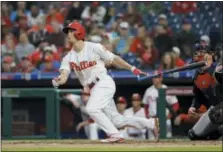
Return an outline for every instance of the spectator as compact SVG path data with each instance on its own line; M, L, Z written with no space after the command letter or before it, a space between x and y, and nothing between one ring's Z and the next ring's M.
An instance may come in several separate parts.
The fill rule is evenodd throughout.
M90 19L82 19L83 26L85 27L87 35L88 34L92 31L92 29L94 26L94 22Z
M181 31L178 33L177 34L175 40L176 38L175 42L176 40L176 45L181 49L183 54L182 54L184 57L188 55L185 55L189 53L190 52L186 52L185 47L187 48L187 47L191 48L196 42L196 34L192 31L192 27L191 23L188 19L184 19L182 23L183 24L182 27L182 31Z
M34 5L31 6L31 12L27 15L28 21L28 25L31 27L38 24L38 23L43 22L44 19L45 21L45 16L40 10L38 6L34 4Z
M18 23L14 24L14 27L12 28L12 32L16 37L17 39L21 33L27 32L29 28L28 25L27 17L25 16L21 16L17 18Z
M121 55L125 54L129 52L130 46L132 42L132 37L129 36L129 27L130 29L128 22L122 22L120 25L120 36L113 41L114 53L120 55Z
M93 26L91 30L90 35L94 35L103 36L101 35L105 34L105 27L103 23L101 22L96 23L96 21L93 25Z
M10 20L9 15L10 14L8 5L10 5L6 2L2 2L1 5L1 28L2 26L1 32L1 36L2 38L5 37L5 36L9 31L12 26L12 24Z
M173 2L172 5L171 11L177 14L187 14L191 12L195 12L197 9L197 2L189 1L183 1L181 2Z
M13 58L13 60L17 63L18 60L17 59L15 50L16 42L15 42L13 34L10 33L6 35L4 41L4 42L1 46L1 54L2 56L9 55Z
M136 9L135 5L131 2L130 2L127 7L127 12L124 16L124 20L128 22L129 23L131 27L138 27L138 25L142 23L142 19L140 14L136 11Z
M17 10L12 12L10 15L10 18L11 22L15 22L17 18L26 16L29 12L26 8L26 2L22 1L18 1L17 4Z
M89 19L93 21L102 22L103 22L105 14L106 14L106 10L102 5L101 7L100 2L92 2L90 6L86 6L84 10L81 15L81 18L85 20L85 19Z
M8 5L10 5L6 2L2 2L1 5L1 17L6 23L7 21L10 26L11 24L11 22L9 17L10 11Z
M116 15L115 12L116 14L116 9L113 2L109 2L107 6L106 7L106 11L107 9L103 22L105 24L109 23L109 21Z
M151 37L149 37L149 36L145 38L143 50L141 51L142 67L147 68L154 68L155 62L157 61L159 54L157 50Z
M57 49L54 45L50 46L49 45L47 42L42 42L44 43L41 43L39 47L34 51L36 52L33 52L30 56L33 66L34 64L38 69L39 67L42 68L40 66L43 61L44 61L44 57L47 55L51 55L53 56L53 60L55 61L59 61L60 59L59 52L58 54ZM59 63L57 63L57 68L59 68Z
M175 59L176 63L174 64L178 67L180 67L185 65L185 63L180 57L180 53L181 53L179 48L177 47L173 47L172 49L173 55Z
M144 10L147 11L143 13L147 13L148 9L150 11L148 12L152 15L155 14L159 14L164 11L165 6L161 3L163 2L157 1L150 1L146 3L150 3L148 5L148 8Z
M14 58L8 55L6 55L5 57L4 55L2 62L3 60L2 65L1 73L2 72L15 72L15 63L13 59Z
M124 112L127 106L127 101L125 97L121 96L117 98L116 105L117 109L120 114L124 115Z
M130 48L130 51L136 54L140 54L139 50L141 50L143 46L144 41L146 37L146 27L144 25L140 25L137 29L137 36L134 38Z
M109 38L107 35L104 35L102 38L101 44L108 50L112 52L115 51L113 49L113 45L110 43Z
M156 46L160 54L161 57L165 52L166 52L172 49L173 45L173 41L171 37L168 35L167 31L168 27L164 25L159 25L155 28L158 28L156 29L157 31L157 35L154 39L155 46Z
M11 30L11 28L9 24L2 18L1 19L1 38L4 38Z
M17 72L28 73L37 72L37 70L32 64L29 58L27 57L29 56L23 56L21 59L21 61L19 65L18 66Z
M72 6L68 12L67 17L66 15L66 20L69 21L77 20L81 20L81 15L84 9L84 7L81 2L77 1L76 1L74 2L73 2Z
M133 94L132 95L132 107L129 108L124 111L124 115L127 116L132 116L137 117L146 118L144 109L141 107L142 101L140 94L136 93L135 93ZM145 134L146 130L144 129L139 129L127 127L126 130L127 137L124 138L133 139L145 139Z
M153 85L146 90L144 95L143 100L146 116L147 117L156 117L157 115L157 99L159 95L158 94L158 89L162 88L166 88L168 87L164 84L162 82L163 79L161 75L157 76L152 79ZM167 95L166 98L167 103L171 109L175 112L171 114L168 108L166 108L166 112L167 120L166 119L167 135L165 135L169 138L172 137L172 130L171 119L171 115L175 115L179 108L178 100L177 100L176 96L171 96ZM149 139L153 139L153 133L150 131L148 131L148 133ZM157 71L154 73L157 74Z
M47 41L51 44L57 45L55 46L57 47L63 47L65 43L65 34L62 32L60 24L58 21L54 20L53 22L52 20L53 33L50 33L47 39Z
M51 5L49 5L49 9L48 14L46 17L46 24L51 24L52 21L56 21L60 24L64 24L64 18L61 13L60 13L56 7L57 6Z
M170 52L168 52L164 54L162 58L161 65L160 69L161 68L163 70L165 70L172 69L176 67L176 62L174 57L172 53Z
M182 57L184 60L184 62L185 60L187 64L192 62L193 50L193 46L185 45L183 45L182 48L183 52L181 53L183 54Z
M171 38L173 35L172 29L168 26L168 22L167 17L165 14L160 14L158 17L158 25L164 26L166 28L167 32L167 33ZM157 36L159 33L156 32L156 28L155 30L154 28L151 34L151 35L153 38Z
M48 55L50 54L46 55L45 54L44 60L40 67L41 67L40 70L42 72L58 72L59 66L59 62L55 61L54 60L53 55Z
M39 21L38 20L37 25L34 25L28 32L28 36L31 43L36 47L42 42L46 41L47 38L52 31L51 32L48 28L47 30L47 26L45 26L44 21L45 20ZM51 26L50 28L52 28Z
M107 26L108 26L109 32L108 31L109 35L109 39L111 42L116 38L118 37L118 31L120 31L120 23L123 22L123 16L124 18L123 14L119 13L114 17L112 18L110 22L109 22Z
M15 49L16 55L19 61L21 61L22 57L27 56L32 54L35 50L34 46L29 42L28 38L26 33L21 33L19 38L19 42Z
M223 30L219 30L222 29L223 29L223 25L219 26L221 27L212 26L209 31L209 34L208 34L210 38L210 40L211 44L210 42L211 50L214 50L219 43L222 43L223 39L222 40Z
M223 59L223 43L218 43L214 49L216 51L214 59L216 60L214 61L219 61Z
M111 42L115 40L117 37L118 39L118 31L117 33L118 29L117 24L118 26L117 22L113 21L115 22L112 22L111 29L109 29L108 33L109 39Z
M209 46L210 44L210 40L209 36L205 35L202 35L200 38L200 43L202 46L203 47Z

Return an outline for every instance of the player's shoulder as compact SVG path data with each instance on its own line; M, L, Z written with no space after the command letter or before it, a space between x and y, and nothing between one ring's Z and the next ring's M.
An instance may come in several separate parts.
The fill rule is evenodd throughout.
M151 86L150 87L146 89L146 93L149 93L153 91L154 89L155 91L155 86L153 85Z
M144 113L145 112L143 107L141 107L139 111Z
M100 45L102 44L93 42L87 41L85 41L85 45L88 47L97 47L102 46Z
M162 88L168 88L168 86L164 84L162 84Z
M123 112L125 113L129 113L134 109L131 107L129 108L128 108Z
M71 50L68 52L67 53L63 58L63 60L69 60L71 57L73 53L73 50Z
M88 41L85 41L85 44L87 49L85 50L90 51L90 50L93 51L101 50L103 46L99 43L92 42Z

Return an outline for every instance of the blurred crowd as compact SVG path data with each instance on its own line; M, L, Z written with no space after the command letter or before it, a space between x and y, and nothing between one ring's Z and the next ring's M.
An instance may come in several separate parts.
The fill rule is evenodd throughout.
M211 37L207 35L200 34L193 30L192 23L192 19L189 14L199 10L198 6L196 2L172 2L171 7L168 13L183 15L182 21L179 23L180 27L176 30L169 26L165 2L76 2L12 2L1 2L1 50L2 72L16 72L29 73L37 71L46 72L56 72L59 68L62 57L71 49L65 35L62 31L62 28L74 20L79 20L85 27L88 35L85 40L103 44L106 48L114 53L119 55L129 63L144 69L155 69L160 68L167 69L182 66L191 62L195 43L200 42L210 44L214 47L216 44L216 37ZM158 22L152 26L147 25L151 18L144 18L147 14L151 16L158 16L154 19Z

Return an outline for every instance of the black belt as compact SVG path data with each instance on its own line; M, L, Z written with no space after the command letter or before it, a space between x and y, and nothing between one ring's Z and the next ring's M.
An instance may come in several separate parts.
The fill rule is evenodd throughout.
M93 82L88 85L91 90L100 79L97 77L96 76L95 82Z

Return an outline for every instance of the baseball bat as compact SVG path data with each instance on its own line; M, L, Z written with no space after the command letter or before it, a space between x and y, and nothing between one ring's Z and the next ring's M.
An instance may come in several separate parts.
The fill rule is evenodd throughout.
M149 74L148 72L148 75L143 77L138 77L138 81L142 81L146 79L152 78L160 75L172 73L183 71L188 70L190 70L202 67L206 65L207 63L203 61L200 62L192 63L185 66L172 69L163 71L157 74Z

